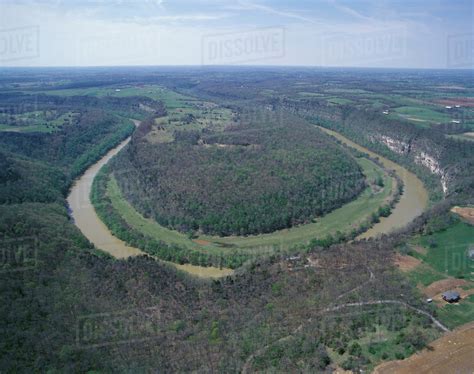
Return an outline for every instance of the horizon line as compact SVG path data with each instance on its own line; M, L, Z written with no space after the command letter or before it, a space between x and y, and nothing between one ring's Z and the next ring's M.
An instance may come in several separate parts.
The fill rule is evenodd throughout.
M296 68L319 69L374 69L413 70L436 70L459 71L463 70L474 71L474 66L468 67L404 67L388 66L384 67L378 66L335 66L307 65L206 65L194 64L152 65L141 64L139 65L60 65L43 65L21 66L0 66L0 69L84 69L111 68L204 68L202 69L209 68Z

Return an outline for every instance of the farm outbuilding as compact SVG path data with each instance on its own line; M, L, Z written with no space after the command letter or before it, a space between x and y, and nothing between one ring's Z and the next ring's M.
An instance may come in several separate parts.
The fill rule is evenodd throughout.
M459 301L461 298L460 294L456 291L446 291L448 292L444 292L442 295L443 300L450 303Z

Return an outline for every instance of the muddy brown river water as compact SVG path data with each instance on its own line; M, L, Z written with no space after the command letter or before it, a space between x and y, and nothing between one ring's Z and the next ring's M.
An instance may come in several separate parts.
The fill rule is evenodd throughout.
M358 239L374 237L382 234L386 234L395 229L405 226L422 213L426 209L428 202L428 192L419 178L413 173L392 161L377 154L357 144L349 139L334 131L319 127L323 131L351 147L368 154L372 157L378 157L385 168L393 170L400 176L404 184L404 192L399 201L394 208L391 215L387 217L381 217L380 222L376 224L370 229L359 236Z
M128 144L130 137L106 154L103 158L89 168L74 184L67 199L71 211L71 215L76 225L89 240L98 248L119 259L146 254L142 250L129 246L123 241L114 236L96 214L95 210L90 200L91 189L94 178L102 167ZM325 132L334 136L343 142L374 157L378 157L385 167L395 170L404 182L404 193L389 217L383 219L366 232L360 235L359 238L373 237L405 225L423 212L427 205L428 199L428 194L422 183L415 175L399 165L360 146L339 134L329 130L321 128ZM203 277L219 277L231 274L232 269L221 269L213 267L202 267L190 265L172 265L191 274ZM138 126L139 122L134 120L135 125Z
M71 215L76 225L87 238L91 242L98 248L118 259L124 259L132 256L145 255L146 253L139 249L129 246L123 241L113 235L104 223L98 217L90 199L91 187L95 177L102 167L106 164L129 143L130 139L129 137L115 148L110 151L101 159L87 170L74 184L67 199L71 211ZM232 274L232 269L221 269L214 267L203 267L186 264L182 265L169 263L179 269L194 275L205 278L220 277ZM140 121L134 121L137 127Z

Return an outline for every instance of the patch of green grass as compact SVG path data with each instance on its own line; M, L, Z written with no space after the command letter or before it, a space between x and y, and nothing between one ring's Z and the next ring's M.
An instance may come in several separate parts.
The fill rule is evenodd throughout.
M207 102L195 102L189 107L168 109L168 115L154 119L157 127L150 132L147 136L148 141L152 143L164 143L173 141L175 131L193 131L205 129L209 129L216 132L224 130L225 127L233 121L233 113L230 109L219 107Z
M395 109L394 110L397 114L405 119L418 123L421 123L421 121L433 123L449 122L451 119L447 114L436 111L432 109L426 107L416 106L403 106Z
M464 299L463 299L458 303L451 304L447 304L437 310L437 314L439 319L449 327L452 328L468 323L474 320L474 295L471 295Z
M307 92L298 92L298 95L305 97L324 97L325 95L321 93Z
M79 95L103 97L104 96L120 97L139 96L144 96L149 97L155 100L161 100L167 108L178 108L189 107L192 102L196 100L196 99L183 95L158 85L139 85L141 86L124 87L118 86L98 87L84 88L62 89L35 91L37 93L44 93L49 95L66 96L75 96Z
M472 132L468 132L470 133L461 134L445 135L448 137L459 140L472 141L474 141L474 133Z
M474 270L474 261L468 258L467 253L469 247L474 244L474 227L462 221L458 221L442 231L437 232L431 235L425 235L415 239L412 244L417 245L421 245L427 249L427 253L423 254L416 252L411 253L417 258L424 262L406 274L411 282L416 285L428 286L434 282L451 277L456 277L468 280L473 280L472 273ZM437 310L437 316L446 325L451 328L470 322L474 320L474 294L455 304L443 304ZM462 288L468 290L472 289L472 283Z
M420 284L425 287L436 281L441 280L446 278L446 276L435 271L429 266L425 264L421 264L411 271L410 270L407 274L408 277L414 285Z
M340 93L359 94L364 94L369 93L371 92L361 89L336 88L333 88L325 90L325 92L336 93Z
M474 261L468 258L467 253L469 247L474 245L474 227L462 221L451 226L445 230L430 235L424 236L420 238L420 244L428 249L428 253L422 257L424 262L431 266L434 270L447 276L458 277L473 280L472 273L474 270Z
M30 132L36 132L51 133L60 129L65 121L72 121L74 118L75 112L67 112L58 116L55 111L34 111L15 115L14 116L18 122L31 123L27 125L11 125L1 124L1 117L0 120L0 131L7 131L27 133Z
M335 97L333 98L329 98L327 101L334 104L343 105L353 103L353 101L348 99Z
M276 93L276 91L271 89L264 89L260 91L259 94L265 96L271 96Z

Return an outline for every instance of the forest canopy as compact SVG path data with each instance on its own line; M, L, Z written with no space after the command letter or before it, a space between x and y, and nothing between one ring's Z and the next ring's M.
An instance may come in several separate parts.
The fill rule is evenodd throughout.
M163 225L184 232L198 231L203 233L223 236L265 233L305 223L334 209L357 196L365 186L364 177L356 161L345 151L336 146L327 136L297 117L269 111L265 116L254 116L260 120L240 121L230 124L222 131L211 131L204 129L197 131L175 130L173 141L161 143L149 142L144 132L152 130L153 126L139 132L134 137L129 148L115 160L113 168L118 182L125 196L141 213Z

